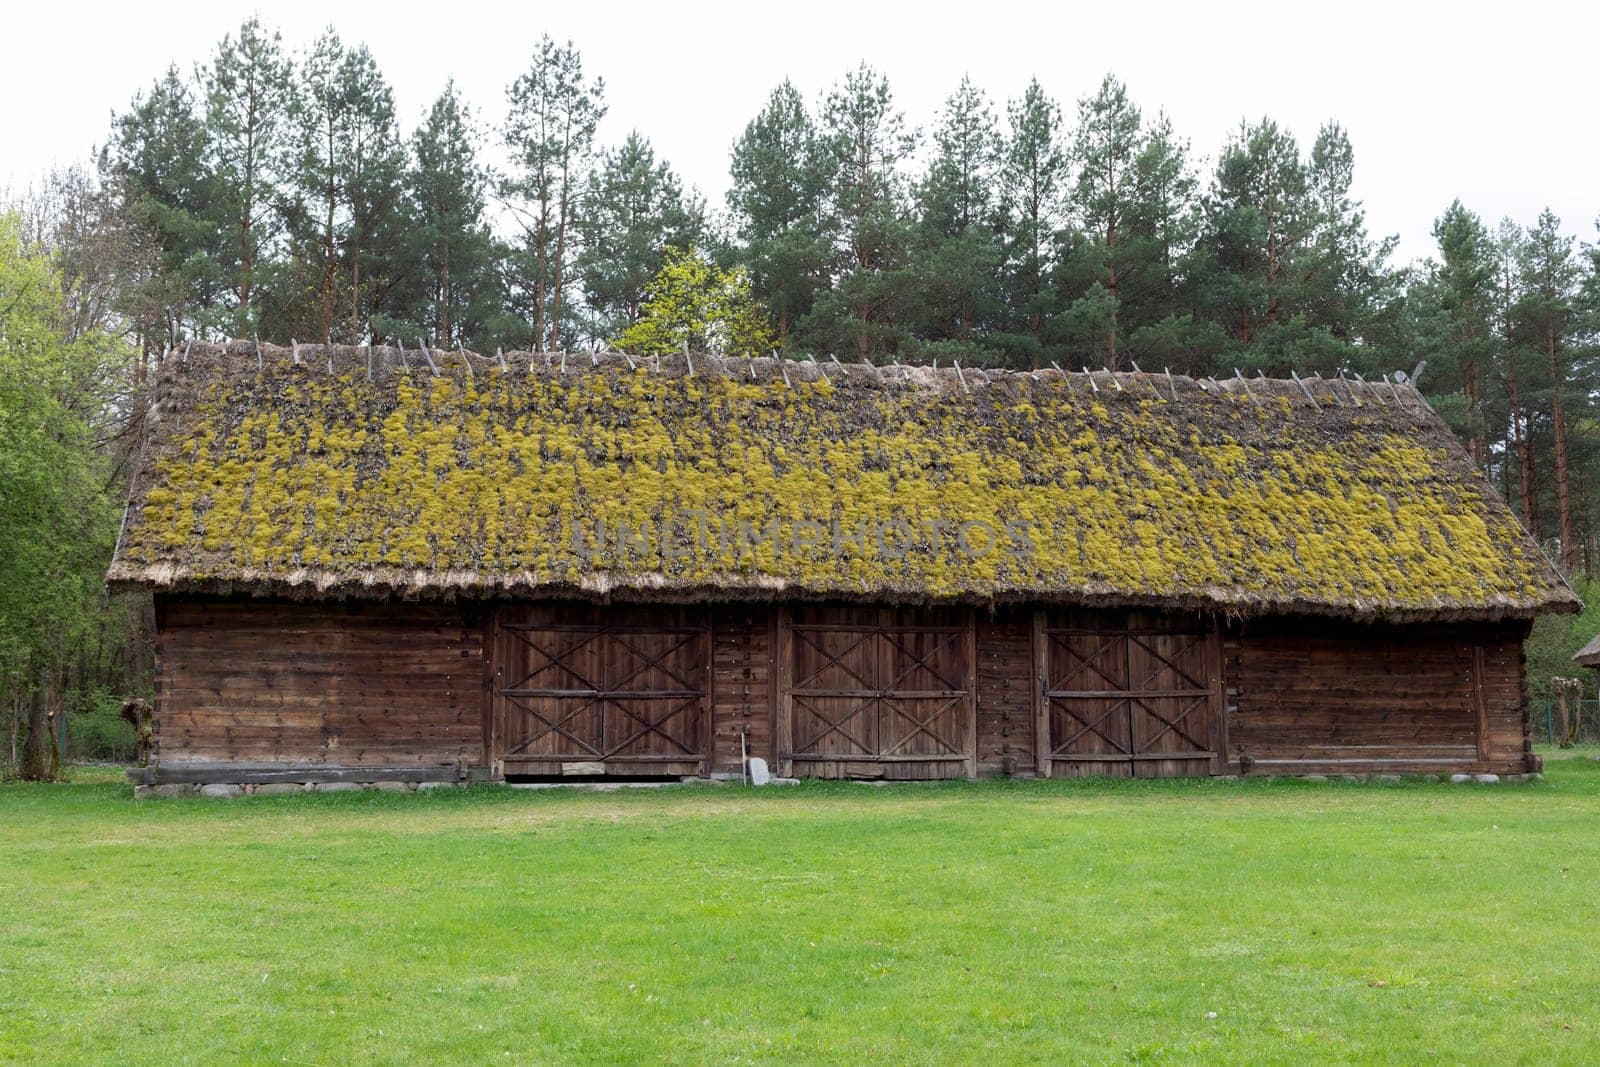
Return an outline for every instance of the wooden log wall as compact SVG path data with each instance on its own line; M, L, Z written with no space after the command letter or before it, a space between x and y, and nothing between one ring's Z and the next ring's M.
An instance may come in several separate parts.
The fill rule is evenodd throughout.
M1035 712L1033 689L1032 612L1027 609L1005 609L995 613L979 612L976 617L978 766L981 774L1032 774L1035 764Z
M1039 733L1087 704L1070 696L1042 704L1037 677L1040 662L1060 675L1072 662L1073 637L1049 630L1064 617L1024 607L936 612L730 603L705 609L706 756L687 773L739 773L741 741L776 770L895 777L1034 774L1053 740ZM159 601L157 757L162 764L310 765L331 767L487 767L496 757L493 732L496 667L483 642L511 606L298 604L162 597ZM1136 773L1516 773L1531 769L1523 646L1527 625L1395 627L1279 619L1216 628L1204 651L1220 690L1215 761L1135 760ZM786 760L796 743L792 693L800 693L812 709L801 733L813 738L881 685L878 737L848 722L857 737L897 760ZM1188 697L1138 696L1152 727L1177 719ZM867 616L884 621L890 632L857 646ZM1083 773L1086 765L1058 752L1054 773ZM1194 747L1168 729L1161 744ZM822 739L824 753L845 740L836 732ZM1157 653L1175 658L1175 651L1141 637ZM1158 673L1145 689L1173 687ZM968 757L944 759L952 745Z
M1346 625L1321 621L1261 620L1230 630L1224 644L1231 763L1251 773L1437 773L1445 770L1520 774L1532 767L1526 719L1524 625L1391 627Z
M713 772L736 774L741 770L741 736L749 755L764 758L772 768L778 767L777 741L774 723L777 700L777 672L775 668L777 613L765 605L727 605L712 609L713 653L711 696L714 745Z
M161 765L224 763L244 765L291 764L338 767L425 767L478 764L483 754L481 624L453 605L313 605L244 601L206 601L158 598L156 756Z

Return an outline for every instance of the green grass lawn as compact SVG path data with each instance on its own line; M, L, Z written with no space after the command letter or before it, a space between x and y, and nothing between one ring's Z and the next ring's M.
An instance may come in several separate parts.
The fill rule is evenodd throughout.
M139 801L109 772L80 771L72 786L0 786L0 1061L318 1063L665 1061L1360 1061L1593 1062L1600 1054L1600 768L1589 752L1548 756L1546 782L1498 785L1087 781L944 783L878 789L840 782L778 789L683 787L607 794L510 790Z

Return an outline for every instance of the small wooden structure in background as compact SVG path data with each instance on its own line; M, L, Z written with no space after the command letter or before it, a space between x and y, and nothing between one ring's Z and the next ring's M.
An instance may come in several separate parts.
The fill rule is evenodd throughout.
M656 363L608 356L442 353L426 365L385 349L281 350L234 343L169 361L157 385L148 446L109 579L154 592L159 636L154 783L738 775L743 748L786 775L923 779L991 774L1165 776L1233 773L1528 772L1539 766L1530 749L1523 642L1537 613L1575 610L1577 601L1413 387L1320 380L1229 382L1102 372L1040 374L671 357ZM755 548L726 541L631 546L612 538L626 522L671 525L673 514L780 523L785 541ZM826 526L837 521L941 523L946 541L883 547ZM981 526L1005 538L1020 517L1033 524L1031 551L958 551L954 534Z

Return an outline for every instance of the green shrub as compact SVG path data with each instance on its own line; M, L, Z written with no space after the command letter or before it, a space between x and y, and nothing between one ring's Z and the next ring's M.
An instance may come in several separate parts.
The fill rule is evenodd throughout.
M118 762L132 762L136 757L137 750L134 730L121 716L122 696L101 688L96 688L85 692L70 695L68 715L71 754L77 758Z

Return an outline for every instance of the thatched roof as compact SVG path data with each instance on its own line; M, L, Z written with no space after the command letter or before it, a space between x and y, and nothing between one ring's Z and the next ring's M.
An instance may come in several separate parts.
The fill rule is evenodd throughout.
M157 384L142 466L108 578L157 590L323 597L855 598L903 602L1020 600L1183 607L1244 613L1297 612L1369 619L1500 619L1575 608L1577 600L1414 388L1326 381L1203 381L1164 375L1007 372L674 357L659 362L609 355L483 357L387 349L263 348L237 343L168 356Z
M1600 635L1597 635L1573 655L1572 659L1578 666L1600 668Z

